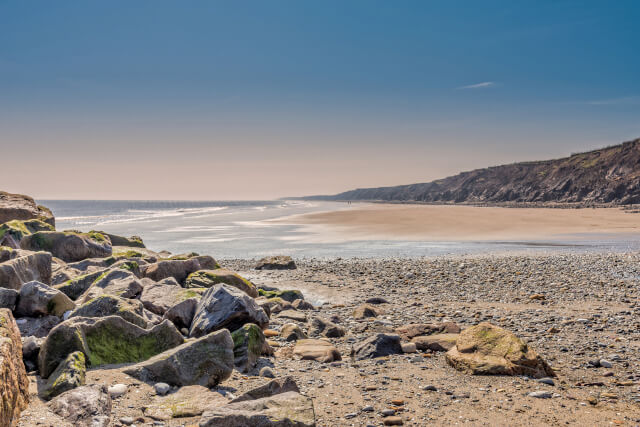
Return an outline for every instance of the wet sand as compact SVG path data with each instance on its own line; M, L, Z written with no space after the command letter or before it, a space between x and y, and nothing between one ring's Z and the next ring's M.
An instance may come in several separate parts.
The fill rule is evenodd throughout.
M307 214L286 218L278 221L306 226L330 237L402 240L464 241L503 240L531 240L572 238L631 237L640 237L640 215L613 208L556 209L552 208L516 208L434 205L404 205L364 204L341 210Z

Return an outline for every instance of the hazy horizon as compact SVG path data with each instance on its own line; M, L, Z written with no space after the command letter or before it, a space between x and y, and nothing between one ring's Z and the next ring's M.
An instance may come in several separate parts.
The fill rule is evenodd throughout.
M128 200L263 200L340 192L352 189L426 182L478 168L522 161L553 159L640 137L640 41L635 35L640 9L636 2L549 1L527 4L505 1L471 2L462 7L445 2L328 1L324 2L222 2L114 1L109 3L22 1L11 0L0 3L0 143L3 155L0 190L31 195L35 199Z

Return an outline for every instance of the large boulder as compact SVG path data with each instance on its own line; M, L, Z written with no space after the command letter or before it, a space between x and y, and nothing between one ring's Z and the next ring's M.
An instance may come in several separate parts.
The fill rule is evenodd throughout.
M510 332L487 322L484 322L464 330L460 333L455 346L447 352L446 359L449 364L458 370L474 375L522 375L537 378L555 376L554 370L532 349L520 339Z
M389 334L379 333L369 337L355 347L355 356L358 360L381 357L396 354L403 353L402 349L400 336Z
M112 246L119 246L130 247L145 248L144 244L141 237L137 236L126 237L113 234L102 231L91 231L91 233L99 233L108 237L111 242Z
M0 309L0 426L11 426L18 418L21 411L26 408L29 398L29 384L22 356L22 345L19 331L11 312L7 309Z
M111 243L107 237L99 233L81 233L68 231L64 232L43 231L34 233L23 238L20 244L21 248L29 250L42 251L47 251L66 262L73 262L82 260L88 258L98 258L110 256L112 252Z
M225 328L234 331L247 323L256 323L260 328L264 328L268 325L269 319L265 312L250 296L234 287L224 284L217 284L207 290L197 306L190 330L190 337L198 337L219 329Z
M247 372L254 368L262 352L265 342L265 337L261 328L254 324L249 323L232 333L234 360L235 367L241 372Z
M199 426L205 427L315 427L315 416L313 404L313 400L294 391L290 391L259 399L237 402L211 408L203 413Z
M293 355L298 357L303 360L314 360L323 363L329 363L335 361L341 360L340 352L328 340L320 339L303 339L297 341L293 351Z
M9 221L0 225L0 245L4 245L16 249L20 247L20 241L26 236L39 231L55 231L55 228L49 224L37 219L33 219L31 220L15 220Z
M196 271L208 269L212 270L220 267L211 256L195 256L187 259L176 259L164 260L145 266L142 271L143 276L151 279L157 282L168 277L174 277L180 284L184 282L188 275Z
M51 254L46 252L40 252L20 251L18 256L7 261L0 263L0 287L19 290L23 283L29 282L35 280L47 284L51 284Z
M112 402L105 385L99 385L94 385L82 386L68 391L54 398L48 405L51 411L76 426L81 427L108 427L110 423Z
M186 289L176 285L165 284L161 282L159 283L152 283L145 286L140 296L140 300L146 309L160 316L164 315L169 309L182 302L191 298L200 299L205 290L203 289Z
M13 220L22 220L39 219L55 227L55 220L53 215L49 209L36 203L31 197L25 195L15 194L0 191L0 223L7 222Z
M198 385L212 388L231 376L234 364L233 341L228 330L224 329L200 338L188 341L181 345L157 355L147 360L127 368L124 372L134 377L144 381L164 382L175 386Z
M44 400L49 400L58 395L71 389L85 385L86 375L86 368L85 355L79 350L68 355L66 359L62 361L51 375L41 391L40 395Z
M255 267L256 270L291 270L297 268L295 263L293 259L289 256L272 256L268 257L265 257L259 260Z
M16 316L30 316L34 317L52 315L60 317L66 312L74 309L76 304L63 293L42 283L35 281L31 281L21 286L16 312Z
M125 269L117 268L118 269L108 270L96 278L89 288L78 300L83 303L103 295L108 295L117 296L123 298L134 298L142 292L143 288L142 284L135 274L130 271Z
M254 298L258 297L258 291L254 284L232 271L222 268L212 270L200 270L190 274L185 281L185 287L190 288L196 288L200 287L209 288L218 283L224 283L240 289L248 295Z
M76 308L69 316L69 318L80 317L86 317L90 318L103 317L114 315L122 317L125 320L142 328L148 328L149 322L145 314L143 305L139 300L131 299L126 299L111 295L103 295L92 299Z
M67 355L75 351L82 351L91 367L109 364L131 363L146 360L153 356L183 343L184 339L180 333L171 322L165 321L149 329L144 329L130 323L118 316L109 316L102 318L71 318L53 328L42 345L38 358L40 373L43 378L47 378Z

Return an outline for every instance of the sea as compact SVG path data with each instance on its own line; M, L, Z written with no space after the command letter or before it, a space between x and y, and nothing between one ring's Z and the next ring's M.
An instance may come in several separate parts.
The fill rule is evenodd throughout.
M291 200L257 201L128 201L106 200L37 200L54 212L57 230L99 230L125 236L137 235L143 239L147 248L157 251L166 250L175 254L193 252L210 255L220 259L251 259L280 254L301 258L396 257L426 257L446 255L464 255L515 252L564 251L572 252L607 251L617 252L640 249L637 239L611 239L607 237L587 239L577 237L550 241L494 241L464 242L381 240L355 239L345 235L344 238L326 240L321 237L322 229L287 223L286 219L297 215L351 208L346 203Z

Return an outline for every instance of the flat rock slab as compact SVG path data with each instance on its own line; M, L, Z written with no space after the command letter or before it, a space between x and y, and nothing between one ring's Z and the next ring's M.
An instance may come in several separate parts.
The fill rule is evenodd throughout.
M443 323L415 324L409 324L396 328L395 331L403 340L410 340L415 337L420 336L439 334L459 334L461 330L457 324L453 322L441 322Z
M448 334L439 334L415 337L410 341L415 344L417 349L422 351L429 350L439 352L447 351L454 347L459 336L459 334Z
M174 393L168 395L155 397L152 402L144 411L144 415L156 420L168 420L174 418L193 417L201 415L208 407L212 407L221 406L229 403L228 399L219 393L210 391L208 388L197 385L183 387Z
M110 423L112 402L105 385L91 385L89 386L82 386L66 392L53 399L48 405L51 411L58 415L67 421L72 422L77 426L84 427L107 427Z
M328 363L334 361L341 360L340 352L330 342L320 339L303 339L297 341L292 354L304 360L313 360L324 363Z

